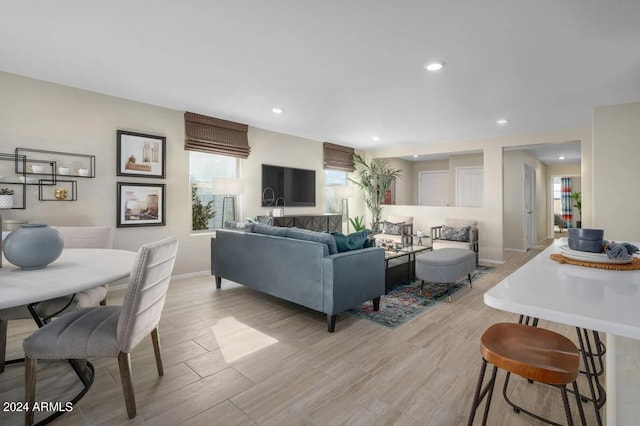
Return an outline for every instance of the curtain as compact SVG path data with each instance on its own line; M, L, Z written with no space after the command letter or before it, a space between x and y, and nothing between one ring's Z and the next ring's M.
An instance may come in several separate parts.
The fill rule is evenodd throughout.
M185 130L186 134L185 143L185 150L190 150L236 157L246 159L250 153L250 148L248 144L248 126L244 124L219 119L189 112L185 112Z
M345 171L350 172L355 171L355 166L353 160L354 148L334 144L327 142L323 142L324 164L324 169Z
M566 224L566 228L572 228L572 207L573 201L571 197L572 190L571 189L571 178L567 177L561 177L561 201L562 217Z

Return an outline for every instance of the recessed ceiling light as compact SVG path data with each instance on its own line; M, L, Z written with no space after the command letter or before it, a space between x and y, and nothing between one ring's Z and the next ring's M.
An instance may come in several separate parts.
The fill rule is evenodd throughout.
M564 156L559 156L558 159L561 160L565 160L566 157Z
M378 140L379 142L380 138L379 136L372 136L371 138L372 140L377 142Z
M424 65L424 68L428 71L437 71L441 70L444 66L445 64L443 61L439 60L434 60L436 61L431 61Z
M280 114L283 113L284 110L283 109L278 107L274 107L273 109L272 107L272 112L276 114Z
M498 125L505 125L509 122L508 121L507 119L500 119L496 120L496 122Z
M418 156L419 155L415 154L414 153L413 158L418 158Z

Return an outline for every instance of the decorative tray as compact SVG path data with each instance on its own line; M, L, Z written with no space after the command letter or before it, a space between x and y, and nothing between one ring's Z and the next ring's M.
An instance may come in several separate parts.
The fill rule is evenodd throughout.
M564 245L560 247L561 254L570 259L586 262L598 263L611 264L628 264L633 261L633 257L625 258L610 258L604 253L596 253L573 250L568 247L568 245Z

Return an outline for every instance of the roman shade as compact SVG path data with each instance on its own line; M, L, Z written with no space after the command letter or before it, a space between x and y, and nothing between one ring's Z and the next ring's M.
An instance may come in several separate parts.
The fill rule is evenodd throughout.
M189 112L185 112L185 129L186 133L185 144L185 150L197 151L243 158L248 158L250 151L247 135L248 129L247 125L206 116Z
M353 159L354 148L334 144L327 142L323 142L324 154L324 169L337 170L352 172L355 171L355 167Z

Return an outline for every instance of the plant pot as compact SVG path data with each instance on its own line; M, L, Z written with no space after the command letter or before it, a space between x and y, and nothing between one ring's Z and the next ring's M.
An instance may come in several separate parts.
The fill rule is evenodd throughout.
M7 195L3 194L1 195L0 196L0 209L9 209L13 207L13 195Z

